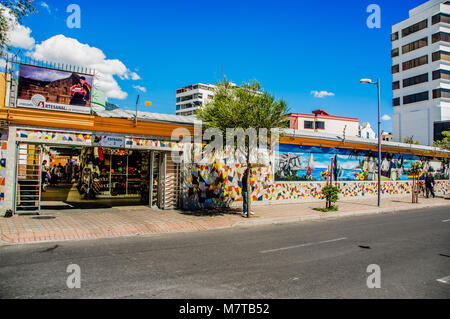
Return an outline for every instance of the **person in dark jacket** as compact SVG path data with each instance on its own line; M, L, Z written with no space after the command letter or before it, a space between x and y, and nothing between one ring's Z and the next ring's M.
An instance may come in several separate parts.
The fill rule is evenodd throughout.
M426 177L425 179L426 193L426 197L429 198L430 192L433 197L434 198L435 198L435 194L434 190L435 182L434 178L431 173L432 172L428 172Z
M250 213L250 215L254 215L254 213L248 211L248 201L250 200L248 190L247 179L249 174L251 174L251 165L249 165L249 167L245 169L244 173L242 177L242 187L243 207L243 214L247 216L248 217Z

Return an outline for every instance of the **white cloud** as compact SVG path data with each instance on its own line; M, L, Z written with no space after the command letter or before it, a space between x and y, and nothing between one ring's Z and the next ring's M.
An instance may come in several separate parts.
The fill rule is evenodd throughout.
M0 8L4 17L8 22L8 28L9 30L7 34L8 41L7 43L9 46L29 50L33 48L35 44L35 39L31 35L32 30L29 28L19 24L17 21L16 17L12 14L10 10L0 4Z
M6 65L6 60L4 59L0 59L0 70L1 70L5 69Z
M135 80L140 80L141 78L137 73L133 72L130 73L131 79L137 81Z
M48 12L50 14L51 14L51 10L50 6L45 2L43 0L40 4L41 7L45 8Z
M132 72L118 59L107 59L103 51L95 47L92 47L87 44L81 44L78 40L60 35L56 35L35 46L35 50L29 54L34 58L40 60L56 62L89 68L93 69L97 72L94 81L94 86L103 91L108 98L123 99L127 98L128 94L121 89L115 78L117 75L121 80L140 77L136 73Z
M389 115L385 114L382 118L383 121L390 121L392 119Z
M333 96L335 96L335 94L331 92L323 91L311 91L311 95L314 95L314 97L319 98L323 98Z
M133 85L133 89L134 87L135 89L144 93L147 92L147 89L144 87L136 85L137 86Z

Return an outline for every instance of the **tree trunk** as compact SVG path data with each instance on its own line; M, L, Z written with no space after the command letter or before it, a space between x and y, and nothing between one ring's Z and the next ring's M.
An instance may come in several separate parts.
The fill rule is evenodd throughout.
M414 176L413 178L412 195L412 203L418 203L418 200L420 188L420 183L419 179Z
M249 164L247 161L247 171L248 169L247 180L245 181L247 184L247 218L249 218L251 217L251 213L252 205L251 206L252 198L251 179L251 169L249 168Z
M421 188L421 183L418 177L418 185L416 195L416 203L419 203L419 196Z

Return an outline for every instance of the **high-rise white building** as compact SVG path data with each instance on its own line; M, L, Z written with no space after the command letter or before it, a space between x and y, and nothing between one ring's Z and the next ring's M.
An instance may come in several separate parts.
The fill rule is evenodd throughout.
M215 85L198 83L196 84L181 88L176 90L176 114L185 116L194 115L195 111L207 104L209 100L213 97L214 93Z
M395 142L401 142L403 138L412 137L424 145L433 145L434 122L450 120L450 1L440 0L430 0L424 4L409 11L409 18L393 26L391 38L392 42L393 104L394 111L393 122L393 137Z

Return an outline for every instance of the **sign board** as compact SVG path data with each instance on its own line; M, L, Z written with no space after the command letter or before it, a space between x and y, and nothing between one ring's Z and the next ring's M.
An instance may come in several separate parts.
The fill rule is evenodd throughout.
M77 73L23 64L19 65L19 81L17 103L17 107L31 108L55 111L86 114L90 114L91 110L91 103L93 76Z
M125 137L117 136L95 136L94 139L94 146L104 147L117 148L124 148L125 146Z

